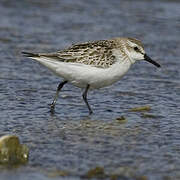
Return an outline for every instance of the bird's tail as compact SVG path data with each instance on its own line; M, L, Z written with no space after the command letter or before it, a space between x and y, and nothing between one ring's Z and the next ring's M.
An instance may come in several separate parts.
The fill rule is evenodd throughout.
M22 54L26 57L40 57L38 53L24 52L23 50Z
M57 74L56 71L57 67L59 67L60 62L58 61L56 61L51 58L44 56L43 56L39 53L24 52L24 50L22 53L25 57L33 59L43 65L50 69L52 71Z

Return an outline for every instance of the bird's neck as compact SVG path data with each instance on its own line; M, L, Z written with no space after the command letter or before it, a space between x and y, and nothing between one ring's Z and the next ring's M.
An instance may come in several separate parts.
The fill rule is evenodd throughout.
M117 49L113 50L113 54L116 58L119 63L122 64L129 64L127 63L125 62L128 61L132 64L133 64L136 62L132 59L131 58L129 52L126 48L122 49Z

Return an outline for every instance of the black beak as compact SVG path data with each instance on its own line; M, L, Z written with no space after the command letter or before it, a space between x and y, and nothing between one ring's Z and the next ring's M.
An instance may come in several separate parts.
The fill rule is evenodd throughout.
M150 63L151 63L157 67L159 68L160 66L161 68L160 64L159 64L153 60L145 54L144 56L144 60L149 62Z

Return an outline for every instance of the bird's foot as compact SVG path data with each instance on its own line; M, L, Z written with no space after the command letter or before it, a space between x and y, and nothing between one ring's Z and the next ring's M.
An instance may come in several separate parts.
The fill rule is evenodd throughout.
M55 106L53 102L50 106L50 110L51 114L54 114L55 110Z
M92 115L93 113L93 111L91 110L89 110L89 115Z

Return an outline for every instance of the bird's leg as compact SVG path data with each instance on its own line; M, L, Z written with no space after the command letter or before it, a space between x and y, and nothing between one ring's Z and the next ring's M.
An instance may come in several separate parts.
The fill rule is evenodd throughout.
M62 82L58 85L54 99L50 107L51 107L51 112L54 112L55 105L60 91L62 88L68 81L64 81Z
M83 100L84 100L89 110L89 114L92 114L93 112L91 109L91 108L87 100L87 93L90 86L89 83L86 87L86 88L82 96L83 96Z

